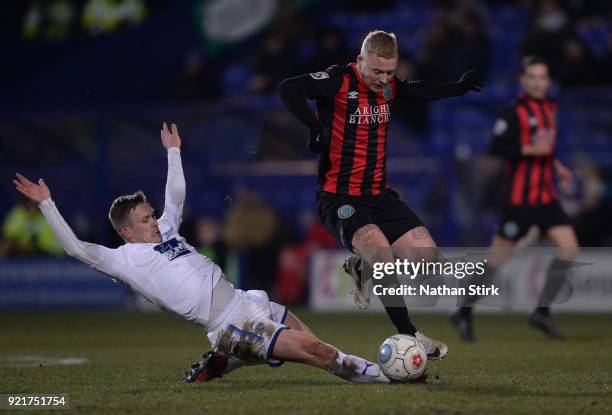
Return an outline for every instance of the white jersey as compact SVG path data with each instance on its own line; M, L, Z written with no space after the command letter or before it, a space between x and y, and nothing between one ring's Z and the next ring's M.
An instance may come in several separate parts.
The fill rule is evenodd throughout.
M167 208L158 223L163 239L163 243L128 243L114 250L109 250L95 268L112 276L118 279L146 298L163 308L180 315L186 319L207 327L211 305L213 289L223 275L220 267L206 257L198 253L169 223Z
M127 243L116 249L79 241L63 219L51 199L44 200L39 206L67 253L129 286L136 292L163 308L208 328L211 323L210 316L213 289L223 276L221 268L208 258L200 254L178 234L185 194L185 185L180 156L179 148L169 148L168 153L168 179L166 187L164 212L158 222L163 242L159 243Z

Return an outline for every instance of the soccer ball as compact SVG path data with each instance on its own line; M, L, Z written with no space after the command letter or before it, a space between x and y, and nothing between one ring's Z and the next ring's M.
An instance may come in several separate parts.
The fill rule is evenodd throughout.
M421 344L417 341L416 337L403 334L397 334L390 337L383 342L379 349L378 356L379 364L384 374L389 378L396 381L407 382L411 382L420 378L424 373L426 369L427 359L427 353Z

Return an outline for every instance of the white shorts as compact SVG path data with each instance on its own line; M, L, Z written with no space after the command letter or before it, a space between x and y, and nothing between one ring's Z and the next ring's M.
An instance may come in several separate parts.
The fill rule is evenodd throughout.
M228 313L222 316L222 321L212 330L207 333L214 351L223 355L236 358L247 364L268 363L272 366L278 366L284 362L270 358L280 330L288 328L284 323L287 313L286 307L270 301L267 294L260 290L252 290L246 291L236 290L236 298L230 303Z

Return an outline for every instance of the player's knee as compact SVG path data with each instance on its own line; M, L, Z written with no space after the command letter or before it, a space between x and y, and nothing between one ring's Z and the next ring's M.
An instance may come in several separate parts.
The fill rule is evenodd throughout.
M434 240L424 241L420 241L416 245L412 239L410 232L392 245L394 253L398 258L413 261L435 262L439 260L439 252Z
M380 246L390 246L382 230L376 224L369 224L358 228L360 229L355 230L350 239L353 249L372 250ZM349 233L350 228L347 228L347 232Z

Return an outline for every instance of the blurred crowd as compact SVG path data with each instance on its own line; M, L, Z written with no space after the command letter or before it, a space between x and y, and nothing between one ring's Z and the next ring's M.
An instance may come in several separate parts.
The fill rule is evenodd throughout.
M63 255L63 249L55 237L51 228L38 208L34 203L23 197L19 201L16 205L9 210L2 223L2 237L0 240L0 258L8 256L13 257L54 256L59 256Z
M531 10L531 26L522 44L522 54L536 54L545 58L552 68L552 75L564 86L569 88L582 86L609 85L612 81L612 28L610 24L611 6L608 2L590 1L569 1L544 0L533 3Z
M432 16L415 39L398 38L401 49L399 75L411 79L453 80L468 69L477 68L486 78L489 74L491 49L489 11L491 7L516 6L516 12L527 17L525 22L518 20L514 35L521 34L520 50L522 55L533 54L541 55L551 63L554 78L564 87L612 84L612 5L605 2L544 0L518 1L440 0L429 2L428 14ZM344 64L354 60L359 52L355 40L350 38L357 33L329 23L330 19L314 22L308 13L302 13L290 2L282 2L273 20L262 32L255 47L244 53L238 53L231 63L246 68L245 93L270 93L287 74L319 71L335 64ZM195 99L236 95L237 90L219 88L214 86L232 84L222 79L226 72L225 68L217 67L200 52L192 48L185 55L184 69L177 82L167 92L169 97ZM394 14L406 6L400 2L388 1L371 6L355 2L340 2L338 13L358 15L366 12ZM186 94L182 85L188 78L194 88L189 88L190 94ZM334 14L334 6L330 5L326 13Z
M364 16L377 24L389 23L390 29L402 27L401 15L406 13L415 15L414 21L407 21L412 27L399 30L401 54L401 75L423 79L453 80L467 69L476 68L486 76L490 75L491 37L501 34L520 38L520 53L542 55L550 62L556 79L565 87L612 84L612 5L608 2L592 0L421 0L413 3L393 0L371 3L363 1L311 2L279 0L269 20L242 42L228 46L222 53L213 53L200 43L181 46L184 62L175 79L170 75L165 85L160 85L159 96L165 99L190 100L233 96L245 93L270 93L288 73L316 71L354 60L358 52L358 43L367 29L355 30L352 23ZM76 48L84 40L137 28L156 16L163 17L169 4L161 0L30 0L13 5L5 11L20 17L6 20L2 32L7 42L16 35L22 41L72 44ZM206 8L211 2L194 0L189 8L197 19L198 8ZM501 20L510 19L512 24L499 26L496 10L502 10Z

